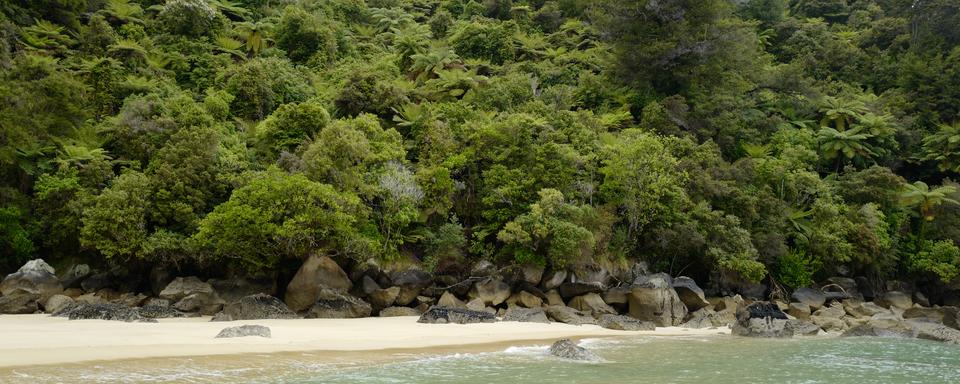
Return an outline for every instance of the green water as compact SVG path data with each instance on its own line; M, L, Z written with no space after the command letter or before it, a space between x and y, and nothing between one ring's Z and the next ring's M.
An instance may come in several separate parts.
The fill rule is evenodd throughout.
M604 361L588 363L564 361L546 355L546 345L522 345L495 352L443 355L417 354L394 355L391 362L371 363L319 359L310 354L264 355L237 361L221 358L215 362L184 358L164 359L162 363L146 361L48 368L34 367L15 370L0 376L0 382L22 383L71 382L94 382L287 383L663 383L926 383L960 383L960 347L924 341L874 338L820 338L785 340L761 340L718 336L705 338L629 338L584 340L582 344L602 357Z

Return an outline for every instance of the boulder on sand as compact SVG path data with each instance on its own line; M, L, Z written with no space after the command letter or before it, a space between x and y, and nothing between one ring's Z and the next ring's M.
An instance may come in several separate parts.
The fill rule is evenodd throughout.
M255 294L246 296L235 302L225 305L222 314L217 320L245 320L268 319L289 319L298 318L297 314L290 309L281 301L277 298L266 294Z
M52 296L63 292L63 288L57 276L54 274L55 270L41 259L34 259L24 264L18 271L8 275L0 283L0 293L4 296L9 296L19 292L39 295L38 301L42 303Z
M70 305L74 304L74 300L67 296L58 294L50 297L43 305L45 312L51 314L56 312Z
M530 322L543 323L549 323L549 319L547 318L546 314L542 308L528 308L512 307L507 309L503 317L502 321Z
M736 317L736 321L732 329L732 333L739 336L777 338L788 337L793 337L793 332L786 329L787 315L781 311L777 305L769 302L756 302L747 306L742 306L737 310Z
M352 283L347 275L335 261L327 256L311 255L302 265L296 274L287 286L284 301L290 309L297 312L305 310L314 305L320 297L322 289L330 289L348 292L352 287Z
M320 293L318 300L309 310L306 315L306 318L356 318L369 317L372 313L372 306L368 303L359 298L330 289L322 289Z
M596 319L580 311L563 305L551 305L544 308L545 311L551 320L572 325L594 324Z
M449 308L436 306L432 306L418 319L418 323L440 324L453 323L458 324L481 323L489 323L496 322L496 317L490 313L457 308Z
M596 317L606 314L617 314L617 311L605 303L600 295L596 293L590 293L572 298L568 304L569 307L576 309Z
M0 314L31 314L36 312L39 310L37 302L40 298L41 295L19 291L9 295L0 296Z
M191 276L189 277L177 277L172 281L159 293L159 298L168 300L172 303L176 303L186 297L195 294L200 294L213 295L215 292L212 286L196 277Z
M630 316L645 321L652 321L658 326L675 326L680 324L687 315L688 310L671 285L669 276L662 274L656 274L647 276L641 276L633 283L628 299Z
M641 321L628 316L611 314L607 314L600 316L596 324L606 329L629 331L650 331L655 330L656 327L654 323L645 321Z
M422 314L417 309L408 307L389 307L384 309L379 312L379 317L390 317L413 316L419 316Z
M86 304L80 303L65 307L51 316L65 317L71 320L87 320L91 319L108 320L131 322L156 322L156 320L142 317L137 308L130 308L122 305L109 303L105 304Z
M600 360L598 356L586 349L575 344L569 339L563 339L554 343L549 349L550 355L566 359L585 361L595 361Z
M271 331L269 327L258 325L243 325L241 326L229 327L222 330L215 338L231 338L253 336L257 336L267 338L271 338Z
M685 276L680 276L673 279L672 286L679 296L681 301L685 304L689 311L694 311L707 306L710 304L705 298L703 290L699 287L693 279Z
M507 300L511 294L510 286L501 280L493 278L487 278L475 283L469 294L473 298L477 298L483 301L487 305L497 306Z

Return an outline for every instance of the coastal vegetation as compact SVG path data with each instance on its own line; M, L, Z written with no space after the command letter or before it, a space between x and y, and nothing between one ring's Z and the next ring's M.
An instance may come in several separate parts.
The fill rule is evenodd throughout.
M345 266L366 263L417 265L427 272L468 277L472 266L485 261L499 268L534 266L550 270L625 269L642 260L654 272L690 276L702 286L734 292L751 283L792 291L834 276L862 277L878 287L892 280L914 283L935 302L945 300L960 270L960 74L960 2L953 0L555 0L15 0L0 2L0 273L12 273L27 260L41 257L61 270L80 262L118 276L145 277L160 269L181 276L268 276L283 288L308 257L327 254Z

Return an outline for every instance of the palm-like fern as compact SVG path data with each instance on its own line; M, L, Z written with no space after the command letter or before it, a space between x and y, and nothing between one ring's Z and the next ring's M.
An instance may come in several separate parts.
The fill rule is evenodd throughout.
M848 127L862 115L868 112L867 108L862 101L826 96L822 101L820 107L820 111L823 115L821 122L821 126L826 127L832 127L839 131L843 131Z
M819 130L818 135L821 150L827 159L831 159L844 158L852 160L858 157L869 159L876 155L866 140L874 136L870 134L861 132L861 128L857 127L843 131L828 127L824 127Z
M132 22L140 24L144 23L143 18L144 11L139 4L132 3L128 0L109 0L104 8L97 12L107 17L107 19L116 24L124 24Z
M959 202L947 196L956 192L956 188L952 186L942 186L932 189L925 183L920 180L912 184L906 184L900 196L901 202L905 207L918 208L921 215L925 221L932 221L935 217L933 212L934 208L945 203L952 204L960 204Z
M921 160L936 161L938 168L942 171L951 171L960 173L960 122L956 122L952 125L944 124L939 124L937 132L924 138L923 141L924 156Z

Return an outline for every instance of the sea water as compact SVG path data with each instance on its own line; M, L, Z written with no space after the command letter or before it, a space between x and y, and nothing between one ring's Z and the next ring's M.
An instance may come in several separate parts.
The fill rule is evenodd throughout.
M714 337L628 337L580 340L579 344L595 352L603 360L590 362L569 361L548 356L546 343L509 346L490 352L464 353L397 352L386 359L365 361L349 356L342 358L307 353L252 355L240 357L145 359L93 364L78 364L44 367L27 367L0 371L0 383L175 383L564 383L696 383L700 384L753 383L960 383L960 346L927 341L883 338L851 338L825 337L779 340L718 336Z

